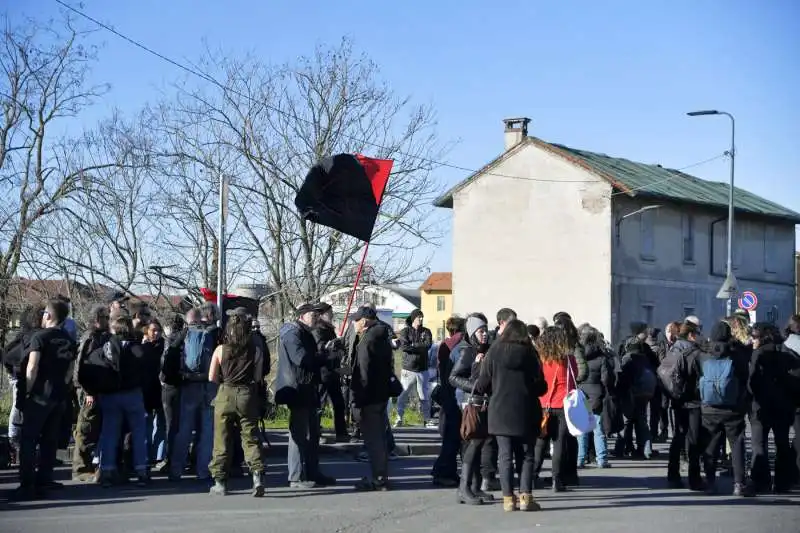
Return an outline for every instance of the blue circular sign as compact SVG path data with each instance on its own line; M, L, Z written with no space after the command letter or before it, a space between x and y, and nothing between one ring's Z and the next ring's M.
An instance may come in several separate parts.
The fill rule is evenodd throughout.
M756 294L751 291L744 291L741 296L738 300L738 306L742 309L749 311L755 310L758 304L758 300Z

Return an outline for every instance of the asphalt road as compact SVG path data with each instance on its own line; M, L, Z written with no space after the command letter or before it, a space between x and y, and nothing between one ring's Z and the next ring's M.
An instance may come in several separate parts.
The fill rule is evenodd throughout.
M454 489L434 489L430 484L429 471L434 457L406 457L391 463L393 491L382 493L357 494L350 488L355 480L366 473L367 466L342 456L324 457L323 470L340 479L340 486L301 493L285 488L285 466L274 457L268 471L268 496L260 500L249 497L247 479L234 480L232 494L226 497L210 497L205 486L189 480L176 485L159 478L146 490L131 486L104 490L96 486L71 484L48 500L28 503L0 502L0 533L124 533L184 531L226 533L261 532L298 533L302 532L371 533L415 532L477 532L584 531L593 533L639 531L650 533L783 533L800 533L800 494L742 499L728 496L731 480L723 478L720 484L725 494L713 497L665 489L665 463L662 459L648 462L617 461L610 470L581 470L581 487L562 495L540 490L537 496L545 510L537 513L504 513L499 504L471 507L456 504ZM1 472L0 492L15 487L14 472ZM58 474L66 480L69 470L61 469Z

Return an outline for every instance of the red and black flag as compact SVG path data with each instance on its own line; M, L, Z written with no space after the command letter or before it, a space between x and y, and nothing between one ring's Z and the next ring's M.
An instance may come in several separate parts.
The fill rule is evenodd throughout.
M300 214L304 219L330 227L340 232L357 238L366 242L370 241L389 176L393 164L392 160L367 158L361 155L339 154L325 158L311 168L295 199L295 204Z

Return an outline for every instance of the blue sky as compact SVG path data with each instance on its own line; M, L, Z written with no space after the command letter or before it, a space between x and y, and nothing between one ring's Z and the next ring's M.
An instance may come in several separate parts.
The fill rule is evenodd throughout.
M200 55L204 40L231 53L255 52L270 61L281 62L312 52L317 43L335 43L345 35L380 65L383 75L396 91L422 103L431 103L438 112L440 137L457 142L446 161L477 169L503 151L502 118L512 116L532 117L531 133L549 141L677 168L716 156L729 147L729 124L724 117L687 118L685 111L715 107L737 116L737 185L800 212L800 52L800 2L789 0L754 2L745 0L515 1L439 0L435 2L298 1L83 0L84 11L175 59L192 61ZM91 121L113 106L131 112L157 97L161 89L182 72L109 34L100 32L94 37L105 45L92 77L113 86L103 105L84 118ZM10 14L54 15L60 7L52 0L11 1ZM448 218L443 246L430 248L433 270L450 270L451 256ZM689 171L706 179L727 181L728 161L719 159ZM466 177L464 172L443 168L438 172L442 190Z

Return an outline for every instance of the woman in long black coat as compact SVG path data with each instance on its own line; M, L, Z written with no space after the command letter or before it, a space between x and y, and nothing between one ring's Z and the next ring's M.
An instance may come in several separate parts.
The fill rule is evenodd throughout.
M512 462L514 447L522 447L524 456L520 481L519 509L525 511L539 510L541 506L532 498L535 456L534 452L542 417L542 412L539 397L547 390L536 351L529 337L525 324L518 320L509 322L497 342L492 345L486 357L476 389L486 394L491 393L488 414L488 432L497 438L499 450L499 470L505 510L512 511L517 503L514 493L513 480L514 473Z

